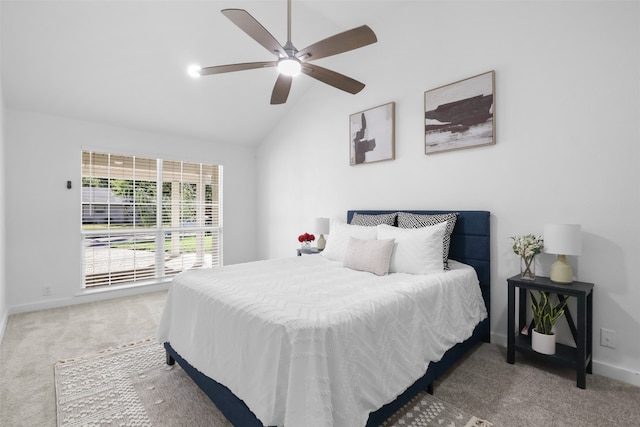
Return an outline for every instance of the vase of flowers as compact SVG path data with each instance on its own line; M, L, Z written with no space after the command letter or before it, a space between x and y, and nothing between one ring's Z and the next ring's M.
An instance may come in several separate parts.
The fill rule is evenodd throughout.
M527 280L535 280L535 256L541 252L543 247L543 241L542 237L531 234L526 234L528 235L511 237L513 244L512 248L515 254L520 255L521 274L521 278Z
M313 234L305 233L298 236L298 240L301 244L301 249L310 249L311 245L311 242L315 240L315 236Z

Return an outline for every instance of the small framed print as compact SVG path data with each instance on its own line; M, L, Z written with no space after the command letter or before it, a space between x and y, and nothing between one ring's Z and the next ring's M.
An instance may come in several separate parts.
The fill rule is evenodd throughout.
M427 91L425 93L425 154L429 154L466 148L495 144L495 103L494 97L495 71L485 73Z
M395 103L391 102L383 105L350 115L350 165L355 165L395 159Z

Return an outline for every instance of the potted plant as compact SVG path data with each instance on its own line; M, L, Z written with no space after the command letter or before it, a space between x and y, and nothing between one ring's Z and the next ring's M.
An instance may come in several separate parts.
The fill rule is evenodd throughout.
M568 300L566 299L555 305L552 304L546 292L539 291L540 296L540 300L537 300L531 291L531 299L532 313L534 324L534 328L532 332L532 349L537 352L550 355L555 354L556 342L556 336L553 327L556 322L564 313L564 309Z

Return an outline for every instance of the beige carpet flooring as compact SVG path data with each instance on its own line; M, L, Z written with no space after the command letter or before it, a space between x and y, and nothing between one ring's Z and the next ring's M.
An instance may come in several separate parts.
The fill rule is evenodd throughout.
M54 370L58 405L58 421L60 426L75 427L89 425L119 426L128 425L138 426L195 427L232 427L230 423L181 368L178 363L167 367L163 347L154 340L149 339L90 355L57 363ZM478 419L451 405L423 392L380 427L492 427L490 423Z
M41 427L56 425L55 398L53 366L56 361L93 353L108 348L154 336L166 295L162 292L11 316L0 349L0 426ZM435 396L469 413L488 420L496 426L640 426L640 388L596 375L587 375L587 390L577 389L573 371L547 366L517 354L514 366L505 363L506 349L490 344L481 344L435 385Z

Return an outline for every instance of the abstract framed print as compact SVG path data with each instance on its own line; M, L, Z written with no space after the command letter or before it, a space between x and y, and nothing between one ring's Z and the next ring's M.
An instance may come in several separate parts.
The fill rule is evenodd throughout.
M424 95L425 111L425 154L429 154L480 146L495 144L495 72L494 70L427 91Z
M350 115L350 165L355 165L395 159L395 103L391 102L383 105Z

